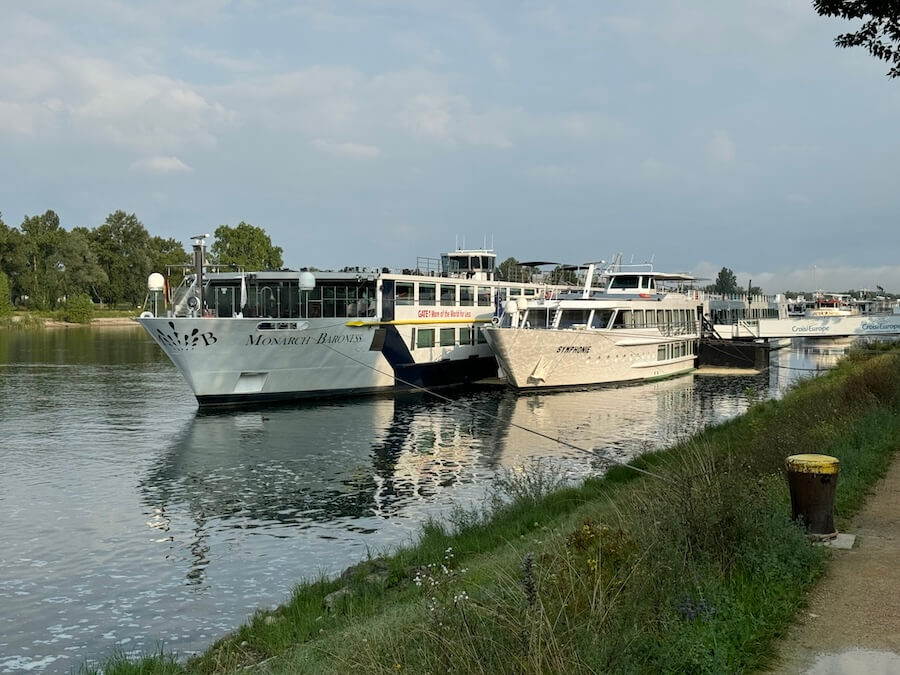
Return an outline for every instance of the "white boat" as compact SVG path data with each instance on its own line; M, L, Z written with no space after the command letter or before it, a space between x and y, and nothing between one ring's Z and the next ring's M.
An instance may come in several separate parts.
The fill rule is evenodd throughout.
M654 272L651 265L615 265L604 269L605 289L595 293L590 286L594 270L591 265L584 289L579 293L564 294L559 297L511 300L504 303L504 311L497 324L482 329L509 384L516 388L567 387L668 377L694 370L704 305L698 292L687 287L695 279L689 275Z
M490 324L504 301L537 297L550 288L541 280L515 282L495 279L496 254L486 249L457 250L438 259L419 259L416 268L397 272L355 268L337 272L210 272L205 262L205 235L194 238L194 271L168 299L163 275L153 274L148 282L152 311L145 311L138 320L181 372L202 407L385 391L414 387L435 387L467 383L497 375L497 363L479 328Z

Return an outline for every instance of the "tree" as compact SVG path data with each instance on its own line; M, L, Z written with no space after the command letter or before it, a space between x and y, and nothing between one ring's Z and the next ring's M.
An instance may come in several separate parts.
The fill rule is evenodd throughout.
M851 20L864 20L858 31L838 35L835 39L836 46L843 48L861 46L865 47L871 55L879 59L893 64L887 75L892 78L900 76L900 3L896 0L814 0L813 5L819 16L835 17Z
M723 294L735 294L739 292L737 281L736 277L731 269L723 267L718 274L715 284L713 286L713 292Z
M28 296L30 305L43 309L54 307L58 299L62 294L62 279L59 271L58 248L64 231L60 229L59 216L53 210L47 210L43 215L30 217L26 216L21 226L26 265L21 282L23 294Z
M21 232L16 228L7 226L2 219L2 214L0 214L0 271L7 275L12 299L14 304L22 294L21 281L26 270L26 262L24 242Z
M93 231L92 237L99 264L107 275L107 282L100 287L101 293L98 298L112 303L127 302L131 305L137 305L142 302L146 294L146 282L151 270L151 263L149 254L150 236L135 214L127 214L120 209L109 215L104 223Z
M523 267L516 258L510 257L503 261L497 268L497 277L502 280L524 282L530 282L537 269L533 267Z
M0 317L8 316L13 312L13 307L10 296L10 288L7 276L4 272L0 271Z
M78 227L67 233L63 232L58 251L58 257L63 265L63 269L59 270L62 275L63 285L63 294L67 297L84 293L100 298L100 289L108 282L107 274L100 264L96 253L92 245L92 236L90 231L82 227Z
M149 242L149 251L151 270L168 276L170 284L177 285L185 275L186 268L182 266L191 264L191 255L186 252L181 242L173 238L165 239L158 236L152 236ZM172 273L168 274L170 267Z
M263 229L242 221L234 228L227 225L218 226L214 233L215 241L210 248L210 262L219 265L232 265L248 270L265 270L278 269L283 266L281 247L273 246L270 238Z

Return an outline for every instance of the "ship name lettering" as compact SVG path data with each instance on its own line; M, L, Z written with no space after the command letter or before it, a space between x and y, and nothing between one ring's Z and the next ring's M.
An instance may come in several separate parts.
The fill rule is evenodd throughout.
M579 353L586 354L590 352L591 346L559 346L556 353Z

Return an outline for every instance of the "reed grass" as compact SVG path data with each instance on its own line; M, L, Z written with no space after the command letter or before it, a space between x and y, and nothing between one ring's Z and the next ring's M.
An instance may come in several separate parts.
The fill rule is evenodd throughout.
M813 545L791 518L783 464L787 455L805 452L830 453L841 460L835 512L838 526L844 526L893 459L900 433L900 351L854 351L831 372L800 383L780 400L757 400L745 415L706 430L662 452L645 454L631 462L654 477L619 466L574 488L543 467L505 477L504 490L479 509L456 512L449 523L428 522L417 545L365 561L337 579L320 579L297 586L290 601L275 611L258 613L249 623L180 666L182 672L220 673L249 668L270 673L648 673L740 673L764 668L772 659L774 641L786 631L827 562L828 552ZM162 655L141 661L141 672L116 662L104 666L105 673L171 673L172 662ZM339 591L326 610L326 596Z

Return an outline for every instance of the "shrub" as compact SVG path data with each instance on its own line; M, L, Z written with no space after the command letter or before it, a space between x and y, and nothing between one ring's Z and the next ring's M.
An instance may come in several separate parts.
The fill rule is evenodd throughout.
M82 293L69 298L65 310L65 320L69 322L86 324L91 322L93 315L93 304L90 298L87 294Z

